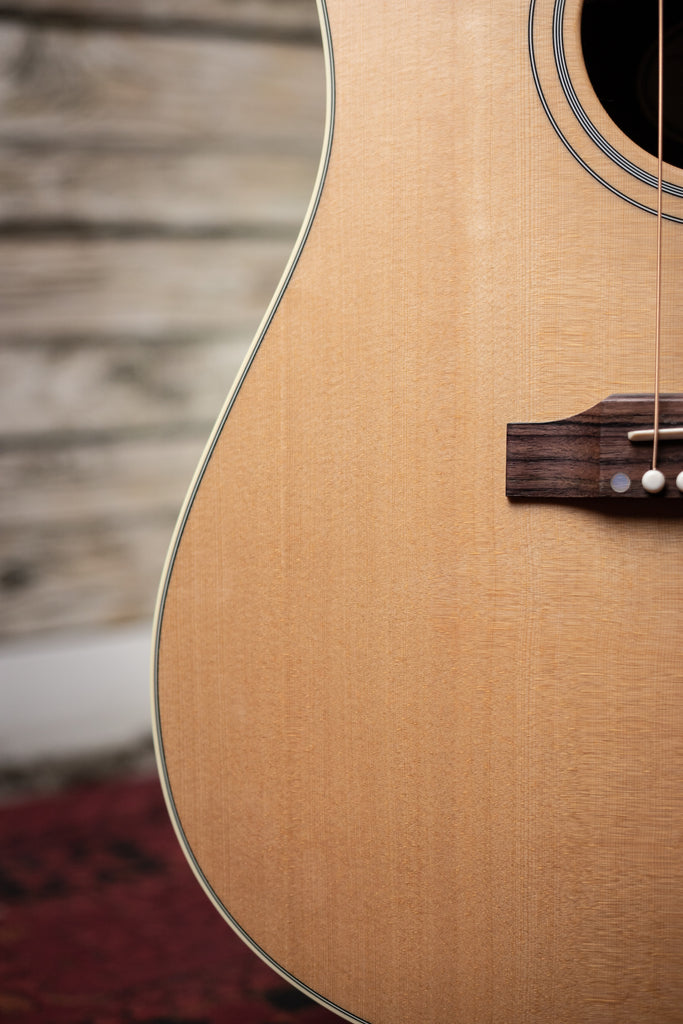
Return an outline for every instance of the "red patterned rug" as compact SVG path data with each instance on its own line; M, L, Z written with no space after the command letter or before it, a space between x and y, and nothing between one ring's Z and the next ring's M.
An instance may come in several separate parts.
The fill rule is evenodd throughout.
M231 932L198 886L174 838L156 778L94 785L0 809L0 1024L332 1024L340 1018L312 1002L277 976Z

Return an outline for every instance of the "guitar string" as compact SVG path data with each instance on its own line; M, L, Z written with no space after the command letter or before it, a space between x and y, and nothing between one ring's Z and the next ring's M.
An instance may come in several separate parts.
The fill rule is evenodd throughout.
M657 139L658 176L657 191L657 255L656 280L655 352L654 383L654 412L652 462L652 470L657 469L660 413L660 374L661 352L661 304L662 282L662 252L663 158L663 80L664 50L664 0L658 0L658 84Z

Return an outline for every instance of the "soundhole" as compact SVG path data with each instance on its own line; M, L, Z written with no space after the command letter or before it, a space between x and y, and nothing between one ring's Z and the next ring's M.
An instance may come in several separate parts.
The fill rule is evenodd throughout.
M598 99L615 124L634 142L649 153L657 155L658 42L658 0L584 0L581 17L581 43L587 72ZM667 163L683 169L683 0L666 0L664 7L664 53L663 156Z

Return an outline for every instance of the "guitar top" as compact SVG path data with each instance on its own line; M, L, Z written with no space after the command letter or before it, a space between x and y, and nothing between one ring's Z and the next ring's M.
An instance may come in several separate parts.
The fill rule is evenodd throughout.
M347 1020L383 1024L667 1024L683 1022L680 710L683 494L676 489L682 440L668 439L663 497L637 483L648 468L648 443L620 439L619 464L601 471L606 493L623 485L624 464L640 499L524 492L524 464L519 496L506 496L507 427L569 420L615 395L637 396L640 429L643 396L652 395L657 290L657 224L661 224L661 388L667 395L665 428L675 430L683 383L682 317L683 171L676 151L664 165L661 216L657 218L658 162L646 134L632 138L599 94L600 54L620 23L636 18L632 38L650 46L640 0L556 0L473 3L469 0L319 0L329 82L329 117L319 181L296 251L203 458L173 539L159 599L155 661L156 739L168 806L186 854L215 905L253 948L285 976ZM647 54L634 72L647 101L651 77ZM683 17L667 29L674 51Z

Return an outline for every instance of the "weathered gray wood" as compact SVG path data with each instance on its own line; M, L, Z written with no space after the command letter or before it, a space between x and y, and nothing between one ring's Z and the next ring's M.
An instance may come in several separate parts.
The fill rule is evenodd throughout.
M69 524L0 526L0 640L40 631L107 625L147 618L152 614L159 575L175 517L164 511L157 514L150 508L143 519L110 518Z
M272 154L268 157L247 154L229 147L216 151L197 150L164 152L140 150L129 152L78 148L64 149L6 145L0 148L0 232L5 225L46 223L61 226L65 233L77 226L92 224L107 227L141 225L160 232L187 229L197 231L246 226L274 233L286 228L294 234L302 223L313 188L318 161L315 155Z
M206 422L167 436L116 438L103 442L96 437L85 441L0 451L0 477L3 483L0 493L0 523L10 526L52 531L58 524L63 527L121 518L124 529L129 519L172 517L177 514L203 449L211 424Z
M315 0L191 0L125 0L121 3L116 0L22 0L17 4L0 4L0 10L16 10L44 14L79 14L91 21L103 16L165 22L172 20L191 21L243 31L248 29L268 32L291 31L314 34L319 30Z
M19 238L0 240L0 338L20 334L51 336L67 333L112 332L159 336L165 331L221 330L253 334L280 279L292 247L290 242L255 239L175 240L111 240Z
M249 334L231 337L227 332L204 336L181 335L175 339L125 339L114 337L89 337L29 342L14 341L0 347L0 377L3 399L0 405L0 446L15 446L20 438L25 452L30 438L37 447L44 436L54 449L55 435L83 435L94 431L98 436L171 426L175 433L186 424L205 423L206 436L223 403L248 348Z
M0 496L0 636L6 638L38 631L96 626L150 616L172 526L210 428L283 271L310 198L322 142L324 99L323 67L314 0L67 0L23 0L15 5L0 5Z
M82 32L10 21L3 24L0 34L0 139L13 138L50 140L58 147L75 141L127 147L178 144L189 146L231 143L291 152L318 151L324 112L323 60L318 46L273 43L250 39L202 38L94 30Z

